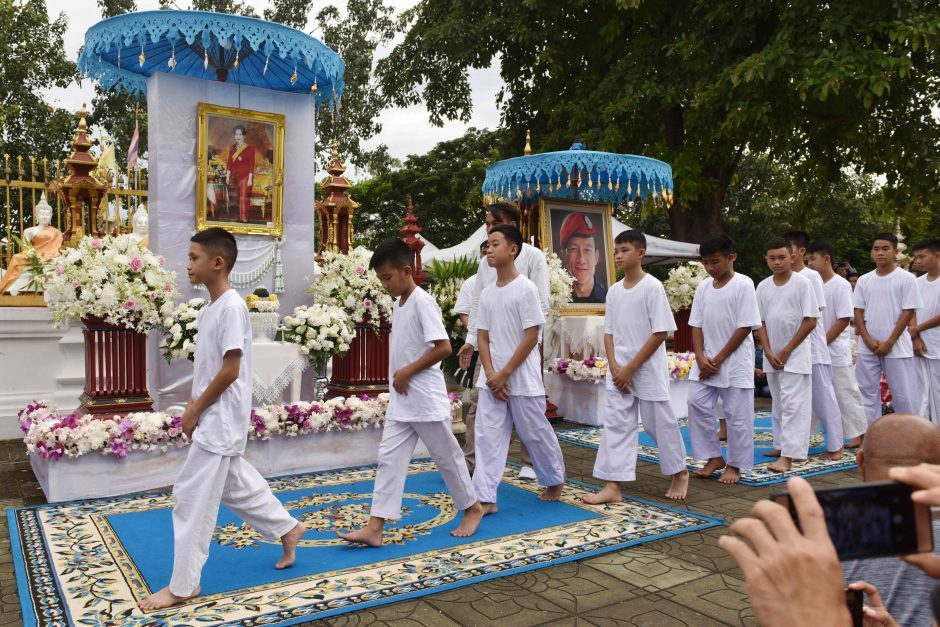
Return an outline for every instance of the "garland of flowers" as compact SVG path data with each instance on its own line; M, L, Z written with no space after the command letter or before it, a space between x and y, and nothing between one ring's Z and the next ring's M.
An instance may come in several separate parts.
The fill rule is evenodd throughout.
M123 458L132 450L167 452L170 448L186 447L190 441L183 432L181 417L160 412L131 413L125 416L95 417L74 412L64 416L44 402L35 401L17 414L28 453L53 461L95 453ZM276 436L291 437L319 432L350 431L382 427L390 395L381 394L376 397L360 396L346 398L337 397L321 403L300 402L295 405L270 405L254 408L249 422L248 437L253 440L266 440ZM452 412L458 412L462 403L456 394L448 394Z
M313 298L315 303L327 304L343 308L354 323L363 322L368 317L369 321L376 329L380 328L383 319L390 319L393 305L393 301L388 292L384 290L376 274L368 269L372 252L362 247L356 247L347 254L331 251L323 253L323 274L307 291Z
M340 356L349 351L352 342L356 335L356 330L349 317L342 308L328 304L316 303L310 306L300 306L295 308L293 314L284 318L282 328L283 332L282 337L284 341L297 344L301 354L308 357L319 373L326 372L326 363L332 355Z
M690 262L685 264L681 264L670 270L667 278L663 283L671 310L675 312L690 308L694 294L700 282L709 276L700 262Z
M565 268L557 254L545 252L549 273L549 287L550 297L549 318L556 319L561 316L561 310L572 302L572 287L574 278Z
M591 358L584 360L576 360L565 358L557 358L550 361L544 371L550 373L565 376L575 381L588 381L594 384L598 384L605 381L608 370L608 364L605 359ZM682 353L671 353L667 354L667 371L671 380L687 380L695 361L694 353L690 352Z
M175 282L175 273L164 269L165 259L146 249L139 248L136 241L127 235L117 237L107 236L101 238L85 236L75 248L65 249L62 254L44 265L43 288L47 294L48 308L56 327L61 327L72 321L92 316L105 319L108 323L143 333L161 323L165 306L173 303L178 295Z
M206 300L201 298L194 298L184 303L179 303L175 308L167 305L159 330L165 335L160 344L161 354L169 364L173 359L184 358L194 362L195 351L198 332L197 316L199 311L206 306Z

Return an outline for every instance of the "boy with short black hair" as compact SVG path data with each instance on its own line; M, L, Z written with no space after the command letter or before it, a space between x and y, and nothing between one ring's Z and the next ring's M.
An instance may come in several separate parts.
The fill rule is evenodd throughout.
M375 271L383 286L396 301L393 307L389 355L390 396L380 445L370 518L367 526L353 532L338 532L338 536L351 544L362 544L373 547L381 546L385 521L400 519L404 487L412 454L419 439L425 443L445 482L456 507L464 512L463 521L450 535L461 537L473 536L484 512L475 495L460 447L451 429L451 412L443 372L436 365L452 353L437 301L414 282L414 253L401 239L389 238L380 243L370 261L370 269Z
M856 375L863 398L869 425L881 417L881 378L883 372L892 395L894 410L900 413L917 413L921 408L912 341L908 328L917 310L923 306L914 275L896 265L898 237L890 233L880 233L874 237L871 252L876 268L859 278L854 294L854 313L856 329L862 341L858 344L858 359L856 365Z
M688 398L689 427L693 458L707 460L706 466L694 473L705 479L717 471L724 469L718 482L730 484L739 482L741 470L752 468L754 461L754 379L755 353L752 331L760 328L761 322L753 281L748 277L734 271L734 265L737 255L734 242L726 234L715 234L704 238L699 249L701 261L709 277L701 282L695 292L689 322L696 359L689 378L692 382ZM727 420L727 462L723 456L719 437L714 428L717 402L720 398Z
M544 416L545 405L538 340L541 328L545 321L536 286L516 269L515 260L523 246L521 232L514 226L500 224L490 229L487 262L497 273L497 280L485 288L479 302L478 345L482 371L477 383L480 390L475 428L476 444L476 465L473 477L473 486L486 514L497 513L497 489L504 473L513 426L529 451L539 483L547 487L540 496L542 500L557 501L562 493L565 471L562 452L554 431Z
M846 279L836 273L833 267L834 249L828 241L811 242L809 248L809 266L818 273L823 281L824 295L828 306L823 311L821 322L831 360L833 388L842 418L843 437L849 440L845 447L854 448L860 446L868 425L852 362L851 333L850 322L853 315L852 288Z
M794 460L806 459L808 454L812 408L812 355L809 337L816 324L820 313L812 285L807 279L792 271L792 247L788 239L774 238L765 245L767 264L773 274L757 286L757 298L762 324L759 334L764 353L764 369L771 392L775 415L779 417L779 430L780 458L767 468L776 472L790 472Z
M605 487L595 494L583 497L583 501L589 504L613 503L622 501L620 482L635 480L638 449L638 418L642 419L645 430L658 445L661 473L672 478L665 497L683 500L687 495L689 475L686 465L686 450L677 421L671 408L668 375L666 365L665 338L677 328L662 284L642 269L642 260L646 250L646 237L638 230L626 230L615 238L615 263L624 275L623 281L614 283L607 291L605 319L605 346L608 362L603 433L594 468L593 476L606 482Z
M935 425L940 425L940 280L940 241L936 238L926 238L914 244L913 249L915 265L924 274L917 278L917 284L923 303L909 329L912 338L921 396L921 406L919 415L929 418Z
M291 516L272 492L264 477L242 457L247 440L252 398L252 333L245 302L236 290L230 288L228 278L237 258L237 245L233 235L221 228L215 227L196 233L190 240L188 274L192 284L205 284L212 301L198 313L199 342L196 349L191 399L182 416L183 430L193 441L173 488L173 573L168 586L144 599L137 605L145 611L167 608L199 595L201 571L207 560L220 502L270 541L281 541L284 553L274 568L287 568L294 563L297 543L306 531L305 526Z

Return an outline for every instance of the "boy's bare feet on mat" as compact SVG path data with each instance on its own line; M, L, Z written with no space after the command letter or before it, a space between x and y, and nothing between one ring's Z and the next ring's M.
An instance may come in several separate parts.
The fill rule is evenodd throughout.
M840 448L840 449L836 451L828 452L828 451L821 456L828 461L838 461L842 459L844 452L844 448Z
M689 471L685 469L673 475L670 486L665 495L668 498L676 500L681 500L686 498L688 490L689 478Z
M145 611L150 611L168 608L186 601L201 594L198 586L193 594L188 596L178 596L172 593L168 586L152 594L139 602L138 607Z
M781 455L778 461L766 467L771 471L783 473L784 472L789 472L792 468L792 459Z
M547 501L558 501L562 493L563 488L564 484L557 484L559 485L551 486L547 487L539 496L540 500Z
M779 449L773 449L763 453L764 458L765 457L780 457L781 455L781 450Z
M740 482L741 474L740 469L730 466L726 466L725 470L718 479L718 483L729 484L736 484Z
M296 547L300 539L306 531L306 526L299 522L288 533L281 537L281 541L283 550L283 555L280 560L276 563L275 568L280 569L288 568L294 564L296 560Z
M486 513L482 504L478 501L473 505L465 510L460 526L451 532L451 535L455 537L471 537L476 531L481 519Z
M713 473L726 467L726 463L723 457L714 457L709 459L705 466L701 469L694 471L694 473L697 477L704 478L710 478Z
M588 495L582 497L582 501L587 504L596 505L607 503L620 503L623 499L619 482L612 482L608 481L602 489L596 493Z
M494 514L498 512L498 507L496 503L482 503L481 501L482 513L483 516Z
M362 529L350 532L337 532L337 535L351 545L360 544L375 548L382 546L382 542L383 534L382 530L372 530L364 526Z

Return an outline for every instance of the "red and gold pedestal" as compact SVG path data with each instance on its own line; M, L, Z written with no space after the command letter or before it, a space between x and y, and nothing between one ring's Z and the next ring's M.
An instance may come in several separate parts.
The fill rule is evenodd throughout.
M356 324L356 336L352 343L349 351L342 357L333 357L331 379L327 391L327 398L342 396L346 397L359 394L376 395L388 391L388 375L391 326L384 319L377 331L369 321L365 320Z
M113 325L100 318L90 316L82 319L85 350L85 388L80 400L79 412L94 414L122 415L133 412L152 411L152 401L147 388L146 353L146 334Z

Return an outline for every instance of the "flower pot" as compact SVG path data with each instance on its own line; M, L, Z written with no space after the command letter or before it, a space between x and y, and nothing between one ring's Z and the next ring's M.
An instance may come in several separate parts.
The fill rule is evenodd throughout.
M121 415L137 411L151 411L153 400L150 396L147 387L146 352L146 334L113 325L98 317L88 316L82 319L85 350L85 387L80 399L79 412L95 414Z

